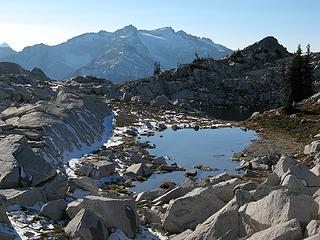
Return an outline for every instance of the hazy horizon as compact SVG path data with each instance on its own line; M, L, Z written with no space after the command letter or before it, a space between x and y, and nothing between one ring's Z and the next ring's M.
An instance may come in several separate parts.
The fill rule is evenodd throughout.
M54 45L64 42L73 37L89 32L97 32L101 30L112 32L131 24L140 29L155 29L169 26L177 31L182 30L190 34L202 37L207 37L220 44L232 49L241 49L267 36L275 36L290 52L294 51L300 42L303 47L310 43L312 51L320 52L320 34L315 25L320 22L320 17L318 13L320 9L320 2L315 0L304 2L298 0L268 1L260 1L248 0L244 2L233 0L222 1L208 0L199 1L191 0L182 2L177 0L164 0L160 2L152 2L145 0L136 1L124 0L117 1L113 0L108 1L94 0L90 1L78 0L46 2L38 0L25 1L21 0L10 2L1 3L4 10L0 16L0 31L5 34L0 34L0 44L6 41L14 50L21 51L24 47L39 44Z

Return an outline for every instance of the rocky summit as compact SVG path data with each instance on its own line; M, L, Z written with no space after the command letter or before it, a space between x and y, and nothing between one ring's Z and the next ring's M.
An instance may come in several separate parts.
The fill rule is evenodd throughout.
M0 239L45 239L60 240L69 239L92 240L136 239L205 240L272 239L295 240L320 238L320 94L316 93L312 96L294 104L295 112L288 112L280 106L283 102L283 75L293 55L273 37L267 37L220 60L198 57L190 64L183 64L174 69L142 79L119 84L93 76L77 76L54 82L39 68L27 70L15 63L0 62ZM220 133L229 128L252 133L255 137L251 143L239 152L232 151L231 157L220 154L211 157L219 162L224 157L237 167L232 173L225 172L226 167L200 165L201 159L195 159L191 169L176 161L175 156L163 156L153 151L159 147L150 140L152 136L165 141L167 137L188 129L191 138L200 131L216 131ZM219 108L239 108L257 112L244 121L228 122L213 118L209 114L212 107ZM312 58L315 91L319 90L319 53L313 53ZM135 187L153 180L159 176L166 180L149 190L135 191ZM183 180L174 182L172 175L180 172ZM207 151L200 146L196 151ZM224 144L231 144L226 137ZM183 152L189 150L183 145Z

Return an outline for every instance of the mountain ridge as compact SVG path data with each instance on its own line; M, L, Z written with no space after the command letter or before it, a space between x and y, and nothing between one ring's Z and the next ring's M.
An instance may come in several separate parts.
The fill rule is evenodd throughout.
M0 54L0 61L5 61L14 62L29 70L35 67L41 68L52 79L59 80L78 75L94 75L98 77L107 79L118 82L137 79L153 74L153 63L160 60L163 70L171 69L182 63L189 63L193 60L195 53L204 57L208 56L219 59L232 53L231 50L206 38L202 38L188 34L181 30L176 32L173 28L169 27L160 28L152 30L138 30L134 25L130 25L113 32L102 31L91 33L85 33L69 39L65 42L52 46L42 44L26 47L21 51L4 57Z

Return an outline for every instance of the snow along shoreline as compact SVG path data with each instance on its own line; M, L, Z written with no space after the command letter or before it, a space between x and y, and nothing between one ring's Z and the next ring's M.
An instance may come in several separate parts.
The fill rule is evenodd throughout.
M105 117L103 125L104 131L101 137L96 139L96 141L92 144L90 146L85 143L84 142L80 143L81 148L77 148L72 151L66 152L64 153L62 158L62 162L65 163L65 169L68 176L72 177L76 177L73 170L72 171L72 166L78 162L81 157L94 151L98 149L102 146L112 137L113 133L113 129L116 113L113 111L111 114Z

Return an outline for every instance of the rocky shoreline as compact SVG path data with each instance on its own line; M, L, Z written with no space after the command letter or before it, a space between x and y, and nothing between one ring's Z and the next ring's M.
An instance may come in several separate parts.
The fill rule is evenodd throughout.
M139 106L120 106L127 103L112 99L114 92L113 86L103 80L79 77L60 83L49 83L44 74L38 81L36 76L29 77L30 73L22 70L16 65L8 65L10 72L2 75L2 83L7 89L2 102L6 104L6 99L12 99L13 94L21 94L21 101L16 101L14 106L5 106L1 114L1 162L6 165L1 170L1 237L31 239L56 239L71 236L81 236L86 239L104 237L118 228L129 237L134 237L140 225L140 221L134 196L128 189L134 180L144 181L155 170L167 171L183 170L183 166L167 165L164 157L151 157L144 148L153 146L136 140L137 135L151 135L156 131L160 131L170 127L176 130L183 128L215 128L229 125L205 117L199 113L190 114L171 109L153 109L153 111L146 111ZM16 91L24 78L32 94L36 85L45 94L31 102L23 93ZM101 221L101 213L87 207L95 205L99 209L104 208L108 211L114 208L116 212L124 212L111 222ZM87 218L96 220L96 227L100 226L98 235L92 235L91 227L84 225ZM6 81L6 77L18 79L17 76L21 77L15 85ZM111 120L114 124L113 136L106 134L112 129ZM169 189L158 191L164 193L172 189L169 185ZM83 152L89 153L81 158ZM102 142L106 144L98 149ZM115 212L109 216L114 218ZM81 225L84 229L76 229ZM150 230L144 230L145 234Z
M150 174L165 163L165 158L150 156L146 148L155 147L139 141L139 135L152 135L156 131L161 131L169 127L178 130L182 128L192 128L196 130L204 128L231 127L235 124L226 124L197 114L191 115L173 110L157 109L161 113L154 118L153 113L139 105L121 107L122 103L117 102L109 103L109 108L114 108L113 135L105 145L82 158L71 160L68 164L73 173L63 187L64 197L42 204L38 202L46 202L38 188L17 190L9 189L0 191L6 200L8 220L4 224L12 224L15 229L28 228L21 232L28 238L35 239L43 237L50 239L62 239L68 235L88 239L96 239L111 234L109 238L121 236L133 238L139 228L137 237L149 234L149 239L236 239L249 237L248 239L263 239L282 236L286 239L301 239L317 232L318 191L320 182L320 177L316 167L310 170L304 165L286 155L276 154L270 155L255 150L254 154L261 154L253 159L246 148L239 158L240 166L247 170L244 176L231 176L225 173L203 180L190 178L180 185L136 194L129 191L133 180L145 181ZM310 206L303 214L296 207L299 201L308 201ZM6 233L14 236L14 231L8 225ZM123 217L114 218L120 211L125 210ZM309 146L311 155L316 151L317 147ZM105 216L114 219L113 222L105 222ZM254 209L269 206L263 211ZM270 209L269 204L275 205ZM117 228L122 231L114 232ZM100 213L103 208L106 212ZM72 220L69 223L66 217ZM173 168L169 171L179 170Z

